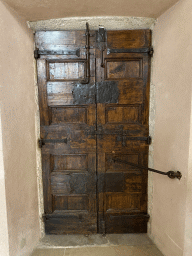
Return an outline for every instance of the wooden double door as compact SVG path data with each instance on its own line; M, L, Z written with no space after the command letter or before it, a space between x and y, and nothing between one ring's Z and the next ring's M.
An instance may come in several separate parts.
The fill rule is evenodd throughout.
M43 186L44 192L44 204L45 212L44 216L46 233L55 234L123 233L141 233L147 231L147 222L149 217L147 213L147 171L129 165L124 162L113 161L115 158L146 166L148 165L148 148L147 139L149 135L148 121L150 58L151 34L150 30L105 31L102 27L97 31L88 31L88 26L86 31L40 31L35 34L38 81L40 116L40 126L41 139L39 143L42 149Z

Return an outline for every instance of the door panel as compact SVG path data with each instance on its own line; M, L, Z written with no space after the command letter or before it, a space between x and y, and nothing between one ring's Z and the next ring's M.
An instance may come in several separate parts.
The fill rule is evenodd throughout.
M74 101L73 93L81 84L78 82L85 77L86 61L85 48L85 37L83 31L75 32L70 32L66 31L58 32L36 32L36 44L40 51L46 51L47 55L42 55L38 61L38 73L39 95L41 118L41 138L48 141L43 145L42 150L44 190L45 216L45 229L46 233L54 234L77 233L97 233L96 187L96 139L94 134L92 134L95 129L96 119L96 110L95 97L88 103ZM95 68L92 64L92 68L90 82L87 86L87 90L95 84ZM95 62L94 51L92 51L91 59L91 63ZM67 143L59 142L64 139L67 139ZM50 51L55 51L55 54L49 55ZM56 55L61 52L66 54Z
M96 71L97 75L96 79L98 95L97 114L97 126L101 134L97 136L97 145L99 181L99 222L104 224L99 225L99 232L114 233L135 232L147 232L147 222L148 218L147 211L147 171L137 169L127 165L113 161L114 157L122 160L126 160L136 164L147 166L148 152L148 144L140 139L149 135L148 122L149 75L150 61L149 53L142 53L126 52L126 49L135 48L141 48L150 46L150 31L141 31L107 31L107 41L103 55L103 59L97 59ZM101 91L104 96L101 101L99 95ZM96 56L101 56L99 48ZM102 61L105 65L100 65Z
M151 45L151 37L150 30L125 30L121 31L107 31L107 45L108 49L122 49L135 48L135 49L139 48L150 47Z
M147 210L147 171L136 168L120 162L114 162L114 158L146 166L148 165L148 144L142 139L149 135L148 121L150 57L146 50L151 44L151 35L149 30L134 30L130 31L106 31L105 40L100 42L97 37L98 33L91 30L89 40L90 74L89 83L82 82L87 76L86 36L84 31L40 31L35 34L36 46L39 50L39 58L37 62L41 127L41 137L45 142L42 148L42 158L45 213L45 227L46 233L54 234L77 233L127 233L146 232L148 219Z

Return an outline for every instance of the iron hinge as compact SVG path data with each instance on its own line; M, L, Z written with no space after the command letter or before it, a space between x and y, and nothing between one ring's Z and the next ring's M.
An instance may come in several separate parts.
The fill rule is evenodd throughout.
M150 145L152 141L152 140L151 136L148 136L146 140L147 144Z
M39 49L37 47L34 51L34 57L36 60L40 58Z
M126 142L127 140L130 141L135 141L133 140L140 141L146 141L147 145L150 145L152 141L152 138L150 136L146 137L136 137L122 136L121 135L117 137L117 140L122 140L123 146L126 146Z
M153 47L150 47L149 50L149 52L148 52L151 58L152 56L153 58L154 51Z
M42 219L44 223L47 219L46 216L45 212L43 215L42 213Z
M63 138L65 139L39 139L38 142L39 148L41 148L47 143L63 143L67 144L67 138Z

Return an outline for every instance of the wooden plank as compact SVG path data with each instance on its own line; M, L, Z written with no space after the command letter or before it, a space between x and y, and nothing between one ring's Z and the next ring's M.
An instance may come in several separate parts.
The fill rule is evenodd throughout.
M41 125L49 125L49 109L47 99L47 75L46 64L46 60L38 60L37 63L37 69L38 85L39 101L40 115Z
M43 183L44 202L45 213L48 214L53 212L52 201L51 184L50 180L51 170L51 158L50 154L42 154L42 159Z

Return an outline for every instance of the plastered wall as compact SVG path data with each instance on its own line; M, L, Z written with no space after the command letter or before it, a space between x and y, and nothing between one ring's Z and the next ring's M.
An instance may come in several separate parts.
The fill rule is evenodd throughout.
M191 103L191 110L190 127L189 152L188 168L187 185L187 195L186 200L185 219L185 225L184 244L184 256L190 256L192 251L192 100ZM191 99L192 97L192 92L191 94Z
M192 89L192 77L191 73L192 67L192 34L191 30L192 18L191 14L192 10L192 0L181 0L174 6L159 17L153 31L153 38L154 54L152 82L156 88L156 105L154 145L154 168L164 171L175 170L181 171L183 176L181 180L173 180L161 175L153 174L153 203L151 229L151 235L153 239L165 256L190 256L192 251L190 240L192 230L191 215L192 209L191 190L191 175L192 171L191 164L191 141L190 137Z
M0 96L3 146L4 171L1 177L5 178L5 189L7 212L8 226L9 248L9 256L15 256L25 255L27 256L39 239L40 235L38 216L37 177L36 170L36 146L35 123L36 104L35 99L34 73L33 60L33 35L26 25L26 21L17 16L12 10L0 2L0 32L3 40L0 40L0 49L1 53L0 64L1 68L0 75Z
M67 17L75 17L98 16L124 16L147 17L152 17L156 18L171 6L179 0L117 0L98 0L96 1L92 0L86 1L88 0L72 0L68 1L58 0L34 0L36 1L28 0L18 0L20 1L12 0L3 0L8 4L16 10L20 15L24 15L28 20L33 21L49 19L53 19Z
M192 43L191 22L192 0L182 0L159 17L153 32L153 44L155 52L153 60L151 91L150 124L150 132L153 138L153 143L150 149L150 166L163 171L180 170L184 177L180 180L171 180L164 176L156 174L150 174L150 181L153 179L153 188L149 181L149 211L151 216L149 230L151 236L165 256L191 256L192 203L192 141L191 90L192 82L191 71ZM5 222L5 234L6 236L6 211L5 202L7 206L10 256L27 255L36 243L40 236L38 218L43 208L42 195L41 196L40 211L38 208L37 181L36 168L39 169L39 191L41 191L41 170L40 161L36 167L36 158L41 155L36 150L36 134L38 134L38 123L35 130L35 124L38 120L38 114L35 96L33 57L33 36L26 27L25 21L18 17L11 9L6 7L0 1L0 31L4 38L0 42L1 57L0 62L1 67L0 78L0 94L3 142L4 163L0 178L5 184L6 200L2 190L4 211L2 210ZM104 19L100 18L99 24L104 26L108 29L128 29L149 28L155 20L135 18L131 19L124 17ZM69 23L75 29L81 29L87 20L83 17L77 20L73 17L72 21L64 19L58 20L59 29L69 28ZM48 24L43 22L39 23L31 23L33 27L39 25L40 29L44 26L50 26L55 29L52 22ZM91 24L92 30L97 23L94 17L88 20ZM4 248L7 254L8 240L5 236L6 245ZM142 27L144 23L140 22L145 20L146 27Z
M0 206L1 204L0 211L0 217L1 221L0 230L0 255L7 256L9 256L9 247L8 234L7 215L6 203L5 190L5 179L4 168L3 155L2 138L1 119L1 115L0 118ZM1 109L0 112L1 114Z

